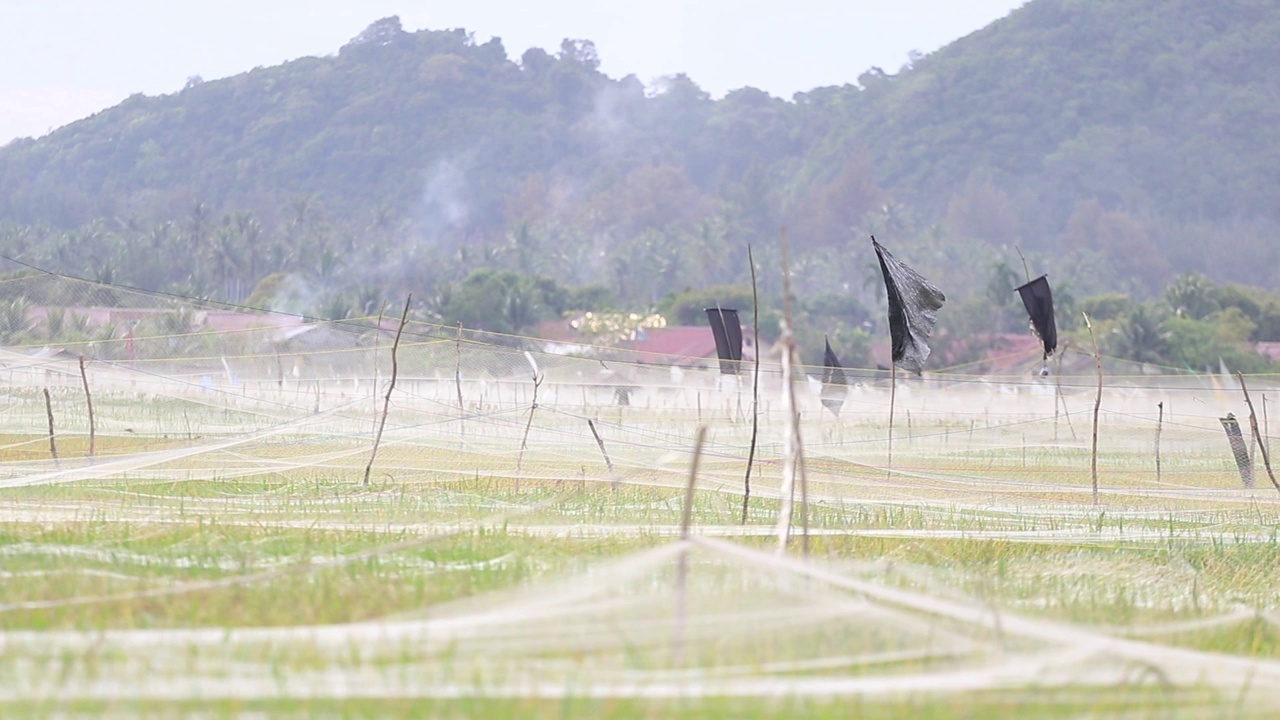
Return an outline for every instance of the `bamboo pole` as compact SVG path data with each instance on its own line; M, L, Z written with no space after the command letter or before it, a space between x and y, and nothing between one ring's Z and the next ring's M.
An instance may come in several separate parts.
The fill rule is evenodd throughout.
M681 520L681 547L678 558L676 626L673 642L673 652L674 664L679 664L683 661L685 628L687 620L687 597L688 551L690 544L690 530L697 477L701 453L707 430L705 425L699 425L696 433L692 459L684 496Z
M459 419L460 435L465 442L465 420L466 414L463 397L460 378L461 346L463 326L460 320L457 324L457 333L455 341L455 384L457 399L459 410Z
M544 376L539 372L531 354L526 351L525 355L533 369L533 374L532 378L533 386L532 398L526 425L523 434L517 461L516 472L517 490L521 474L523 455L527 447L527 440L535 413L538 407L538 391L543 380Z
M95 456L96 442L96 423L91 391L87 378L86 363L85 355L80 355L79 360L79 367L86 398L88 412L89 428L89 444L88 455L91 459Z
M605 447L605 445L592 419L587 419L588 424L606 463L611 481L611 488L616 489L618 483L618 479L613 465Z
M1271 452L1271 421L1267 419L1267 393L1263 392L1262 395L1262 445L1267 446L1267 452Z
M381 306L376 325L373 340L373 391L371 395L373 406L374 419L375 425L373 429L376 433L377 403L378 391L380 376L377 358L380 342L383 319L388 302L384 301Z
M1097 374L1097 389L1093 412L1093 417L1091 455L1091 473L1093 502L1096 506L1099 501L1099 488L1097 467L1099 414L1102 392L1103 372L1101 358L1097 343L1092 328L1090 319L1086 313L1081 312L1090 336L1093 348Z
M1163 417L1163 401L1158 403L1159 414L1158 412L1158 423L1155 435L1155 457L1156 477L1157 483L1161 483L1161 456L1160 451Z
M784 305L780 339L783 400L783 411L788 423L787 430L784 435L783 452L781 503L777 529L779 554L785 553L790 536L797 475L803 473L802 451L798 409L794 385L794 343L791 326L792 318L791 291L787 236L784 229L781 238L781 259L783 278Z
M391 351L391 359L392 363L389 384L385 395L383 409L375 437L369 461L366 467L363 479L363 484L368 487L370 480L371 470L377 455L389 411L390 400L397 380L398 372L398 348L403 331L406 324L412 297L411 292L407 298Z
M749 506L751 473L757 445L759 412L759 384L761 348L759 334L759 312L756 273L751 245L747 246L752 283L754 353L755 357L753 379L752 424L752 430L748 456L744 479L744 489L741 522L744 526L747 522Z
M60 469L60 461L58 455L55 438L54 419L50 393L47 387L44 387L43 392L45 401L48 424L48 438L51 455L56 467Z

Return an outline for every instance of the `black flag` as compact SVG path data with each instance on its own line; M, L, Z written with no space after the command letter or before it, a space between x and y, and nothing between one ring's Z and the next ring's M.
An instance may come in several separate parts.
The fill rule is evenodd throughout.
M892 345L892 359L894 364L919 375L931 350L928 344L929 337L936 320L936 313L945 301L945 295L937 288L911 268L898 260L872 237L872 242L879 261L885 284L888 303L888 315Z
M742 358L743 339L741 326L736 309L718 308L705 308L714 337L722 374L738 374L738 364Z
M824 338L825 345L824 362L824 368L822 377L821 404L837 417L845 399L847 379L841 364L830 346L829 341Z
M1051 290L1046 276L1043 275L1017 288L1035 332L1043 344L1045 359L1053 354L1057 345L1056 328Z

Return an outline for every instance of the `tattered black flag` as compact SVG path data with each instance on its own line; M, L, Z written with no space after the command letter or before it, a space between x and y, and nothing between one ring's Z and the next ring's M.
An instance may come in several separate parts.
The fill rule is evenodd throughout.
M822 378L822 388L820 398L823 406L837 416L843 404L847 391L847 379L843 368L831 347L829 341L824 338L825 345L824 360L824 368Z
M945 295L937 288L911 268L898 260L872 237L872 241L884 278L888 303L888 315L892 345L892 359L894 364L919 375L931 350L928 344L929 337L936 320L936 313L945 301Z
M1042 275L1016 289L1030 318L1034 331L1041 340L1044 348L1044 357L1047 358L1055 352L1057 345L1056 328L1051 290L1046 276Z
M719 308L705 308L714 337L722 374L738 374L739 364L742 358L743 339L741 326L736 309Z

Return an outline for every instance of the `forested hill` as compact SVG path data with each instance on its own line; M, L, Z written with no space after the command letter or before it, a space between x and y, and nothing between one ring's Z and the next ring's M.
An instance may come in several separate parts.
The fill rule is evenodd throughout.
M287 275L313 287L331 312L360 312L380 297L413 289L443 319L456 292L480 270L542 276L566 286L603 285L615 307L642 310L690 287L746 280L745 247L752 243L762 267L776 268L779 227L789 228L799 292L824 299L831 315L864 313L878 302L867 235L874 232L958 299L990 292L1002 298L1020 245L1037 271L1047 271L1079 297L1113 289L1151 298L1176 274L1196 269L1216 280L1280 286L1280 140L1274 130L1280 109L1280 5L1262 0L1034 0L990 26L890 73L849 67L850 83L779 99L747 87L715 100L684 75L647 87L634 78L607 78L589 40L567 40L554 53L532 48L513 58L497 39L479 44L464 30L406 32L395 17L378 21L336 52L217 80L192 79L182 91L158 97L139 96L36 140L16 140L0 149L0 250L45 267L145 286L240 300L265 277ZM777 274L762 276L766 292L777 292ZM539 296L526 304L562 307Z

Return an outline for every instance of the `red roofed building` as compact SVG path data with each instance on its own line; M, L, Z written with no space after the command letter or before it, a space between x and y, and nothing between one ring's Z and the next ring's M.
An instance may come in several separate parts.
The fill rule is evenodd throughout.
M661 328L644 328L637 330L634 339L623 342L621 347L629 351L628 361L641 363L671 365L687 368L718 368L718 357L713 333L709 326L673 326ZM743 328L743 361L754 361L756 356L756 346L754 334L750 328Z
M1271 342L1266 341L1255 343L1254 348L1256 352L1266 358L1271 362L1280 362L1280 342Z
M979 334L949 344L940 338L934 341L937 346L926 364L926 371L954 370L966 374L985 374L1000 375L1017 374L1026 371L1040 361L1044 352L1039 338L1029 334L1016 333ZM888 369L891 361L891 347L888 341L879 341L872 344L872 357L877 367ZM976 356L977 360L957 365L957 359Z

